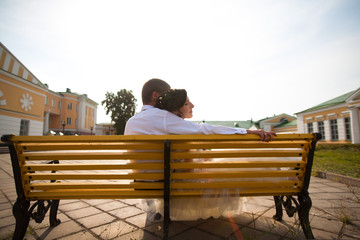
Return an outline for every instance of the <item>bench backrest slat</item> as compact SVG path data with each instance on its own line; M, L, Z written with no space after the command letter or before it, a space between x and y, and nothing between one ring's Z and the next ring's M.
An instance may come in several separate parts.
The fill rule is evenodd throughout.
M187 141L192 141L190 140L198 141L202 140L215 142L220 141L259 141L260 137L252 134L246 135L120 135L112 135L98 136L94 135L90 136L46 136L12 136L10 140L15 143L50 143L55 142L62 143L91 142L95 143L100 142L120 142L155 141L163 142L164 140ZM279 134L273 141L294 141L299 140L310 141L314 139L314 134Z
M120 164L106 164L108 163L100 164L94 164L90 163L86 164L82 163L83 164L53 164L49 165L39 164L27 164L23 165L22 170L25 171L44 171L79 170L122 170L129 169L127 170L136 169L155 169L162 170L165 166L161 163L146 163L136 164L132 163ZM215 168L219 169L224 168L267 168L265 167L273 168L273 167L277 168L284 167L293 168L297 168L304 167L306 163L299 161L278 161L270 160L268 161L249 161L215 162L204 162L198 163L194 162L182 163L172 163L172 169L204 169Z

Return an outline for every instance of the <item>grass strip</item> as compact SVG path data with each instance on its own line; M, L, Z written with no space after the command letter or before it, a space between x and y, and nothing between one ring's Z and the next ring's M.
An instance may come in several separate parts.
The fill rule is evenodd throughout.
M313 171L322 171L335 173L351 177L360 178L360 144L323 144L319 143L316 148L314 161L313 166Z

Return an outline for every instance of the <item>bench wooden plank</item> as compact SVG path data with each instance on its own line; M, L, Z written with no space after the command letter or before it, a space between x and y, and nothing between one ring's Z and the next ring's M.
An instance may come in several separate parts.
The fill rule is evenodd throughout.
M299 177L304 175L304 172L299 170L294 170L274 171L263 170L259 171L227 171L205 172L207 171L195 172L173 173L172 175L172 179L202 179L235 178L261 178L284 177L295 177L299 176Z
M292 195L300 192L299 191L299 190L295 188L262 188L256 189L258 188L254 189L242 189L238 190L230 189L226 191L226 195L231 196L238 197L243 196L241 197L254 196L283 196ZM201 197L203 198L208 197L213 197L215 196L220 197L223 192L219 191L209 192L206 194L203 193L207 191L186 191L182 190L180 191L172 191L171 193L171 197Z
M73 189L71 190L58 190L38 192L30 192L27 196L31 199L43 200L50 199L106 199L110 198L115 199L136 199L159 198L163 198L163 190L144 190L124 189L92 189L92 191L83 190L79 189Z
M145 179L154 180L163 179L163 173L114 173L110 172L102 173L88 173L77 172L73 173L28 173L24 174L24 179L33 181L36 180L82 180L87 179L91 180L102 179L114 180L129 179ZM173 180L180 179L206 179L211 178L215 179L222 178L260 178L283 177L300 177L304 175L304 171L296 170L286 170L280 171L272 170L262 170L260 171L216 171L208 172L204 171L198 172L194 172L172 173L171 175Z
M159 163L123 163L111 164L107 163L101 164L77 163L69 164L65 164L24 164L22 167L22 171L45 171L86 170L118 170L137 169L148 170L163 169L165 164ZM175 163L171 163L172 169L190 169L233 168L286 168L284 167L293 168L300 168L305 167L306 163L302 161L276 161L249 161L207 162L197 162Z
M143 141L145 142L101 142L97 143L87 142L80 142L70 143L66 142L58 143L60 142L48 143L20 143L18 146L20 150L27 151L38 151L61 150L127 150L131 149L136 150L162 150L163 146L162 142L155 143L149 142ZM173 147L177 149L215 149L238 148L302 148L305 146L309 146L309 141L288 141L266 142L253 141L251 142L227 141L219 142L210 141L206 142L198 142L190 141L188 142L184 142L174 143Z
M129 189L125 190L119 189L94 189L91 191L82 191L78 189L73 190L62 190L38 192L32 192L27 196L31 199L41 200L52 199L109 199L107 198L115 199L119 199L123 198L130 199L138 199L161 198L163 197L163 190L137 190ZM226 192L227 196L232 196L237 197L244 196L263 196L286 195L290 195L298 193L298 189L292 188L294 189L286 188L288 189L280 188L260 188L258 189L250 189L236 190L230 189ZM203 198L208 197L221 196L222 191L216 191L210 192L194 190L190 191L191 190L186 191L183 190L179 191L171 191L170 196L175 198L192 197L201 197Z
M274 141L270 142L250 141L222 141L216 142L212 141L204 142L199 142L189 141L187 142L176 142L172 144L173 148L182 150L191 149L216 149L239 148L301 148L310 146L308 141Z
M98 143L86 142L78 142L70 143L66 142L60 143L56 142L52 143L22 143L18 145L20 150L27 151L47 151L52 150L50 151L63 150L163 150L163 143L161 142L156 143L143 141L145 142L102 142Z
M21 161L29 160L33 161L54 160L112 160L121 159L126 160L131 159L156 160L162 159L163 153L159 152L100 152L92 151L70 152L59 152L28 152L18 155ZM304 155L303 150L225 150L223 151L203 151L171 152L171 159L203 158L227 158L250 157L300 157Z
M122 142L127 141L125 142L148 141L154 141L175 140L178 141L185 140L189 141L194 140L219 141L226 141L230 140L243 141L259 141L260 137L256 135L251 134L241 135L233 134L235 135L224 135L218 134L220 135L126 135L118 136L120 135L98 136L94 135L90 136L50 136L12 136L11 141L15 143L22 143L31 142L38 143L45 142L43 143L60 142ZM314 139L314 135L311 133L309 134L278 134L278 136L274 137L274 141L302 140L311 141Z
M121 174L113 173L26 173L24 175L24 179L33 181L36 180L82 180L87 179L91 180L102 179L114 180L127 179L147 179L151 180L164 179L163 173L125 173ZM304 175L304 171L292 170L285 171L231 171L221 172L223 171L215 172L196 172L172 173L172 179L191 179L214 178L254 178L277 177L300 177Z
M63 171L68 170L72 171L85 170L124 170L131 169L154 170L159 169L164 170L164 164L160 163L123 163L111 164L107 163L101 164L90 164L74 163L72 164L25 164L22 166L22 170L25 171Z
M277 160L255 161L250 161L234 160L236 161L214 162L193 162L171 163L172 169L193 169L200 168L198 169L215 168L284 168L288 167L289 168L303 167L307 164L306 163L302 161L281 161Z
M162 182L130 182L126 183L108 182L77 182L79 183L71 182L54 182L52 183L31 183L26 185L25 188L28 191L52 190L57 189L119 189L123 188L130 189L163 189L164 185ZM296 187L301 188L303 182L299 180L284 180L278 181L271 180L267 181L234 181L212 182L214 181L200 183L192 182L174 182L170 184L172 189L209 189L218 188L222 189L233 188L262 188L266 187L269 188L271 187L276 188L283 187L281 188L289 187L293 188Z
M24 174L24 179L33 181L36 180L86 180L84 179L93 180L98 180L102 179L109 180L113 180L134 179L140 179L157 180L159 179L164 180L163 173L125 173L125 172L121 174L109 172L105 173L78 173L28 173Z
M102 152L89 151L71 152L59 152L29 152L21 154L19 156L20 161L26 161L30 160L33 161L56 160L126 160L130 159L157 160L161 160L163 157L163 153L159 152L106 152L108 153Z
M235 158L262 157L266 158L273 157L301 157L305 153L301 150L225 150L221 151L197 151L175 152L171 152L171 159L175 159L206 158Z

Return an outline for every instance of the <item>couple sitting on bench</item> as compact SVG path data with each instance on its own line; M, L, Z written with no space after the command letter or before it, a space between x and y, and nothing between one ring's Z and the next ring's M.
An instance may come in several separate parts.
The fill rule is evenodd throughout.
M144 84L142 91L142 96L143 106L140 113L137 114L128 121L125 128L125 135L150 135L193 134L255 134L259 135L262 141L271 141L276 134L272 132L266 132L262 130L248 130L240 128L234 128L222 126L217 126L204 123L198 124L184 120L192 118L193 114L192 110L194 106L190 101L185 89L171 89L169 85L165 81L158 79L151 79ZM170 218L173 220L195 220L201 218L217 217L230 212L240 213L243 199L239 196L229 195L226 189L220 192L214 192L204 193L204 198L176 198L171 200ZM146 201L149 208L150 212L157 213L154 217L155 221L160 218L163 208L163 200ZM183 159L177 161L204 161L204 159L199 159L189 160ZM216 195L217 197L206 198L206 194ZM140 170L143 172L153 172L150 170ZM188 180L191 181L204 181L202 180Z

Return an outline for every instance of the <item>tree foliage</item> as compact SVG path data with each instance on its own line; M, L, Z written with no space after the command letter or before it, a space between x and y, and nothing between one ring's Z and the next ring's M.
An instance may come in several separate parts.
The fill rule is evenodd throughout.
M114 123L114 127L117 134L124 134L124 131L126 123L135 113L136 107L136 99L133 94L131 90L122 89L115 94L111 92L107 92L105 95L105 99L100 103L105 106L106 114L111 113L111 119Z

